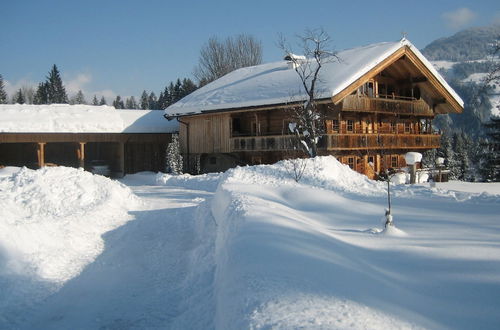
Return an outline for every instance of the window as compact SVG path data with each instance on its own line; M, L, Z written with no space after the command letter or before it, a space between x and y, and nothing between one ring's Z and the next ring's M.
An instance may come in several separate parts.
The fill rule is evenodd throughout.
M372 82L370 82L366 84L366 88L367 96L370 97L374 97L374 87Z
M348 157L348 166L352 169L354 169L354 157Z
M391 156L391 167L393 168L397 168L398 166L398 157L396 156Z
M392 122L391 120L390 125L391 132L395 132L396 130L396 124L393 120Z
M354 128L354 121L352 120L347 120L347 131L349 132L353 132Z
M332 125L332 130L335 132L339 132L340 127L339 124L339 120L333 120L332 123L333 127Z
M368 156L368 163L371 163L373 166L374 162L374 156Z
M238 135L241 131L241 123L240 118L233 118L232 121L232 127L233 133L234 135Z

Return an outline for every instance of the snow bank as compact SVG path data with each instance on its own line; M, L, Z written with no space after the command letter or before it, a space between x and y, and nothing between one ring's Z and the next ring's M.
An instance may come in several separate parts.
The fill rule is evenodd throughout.
M349 166L341 163L334 156L324 156L311 159L304 159L286 160L270 165L262 165L247 167L239 167L229 170L223 178L224 182L243 182L249 184L262 184L274 186L279 186L284 183L291 184L295 184L294 166L300 167L305 163L305 169L302 176L299 181L299 185L308 185L319 188L352 193L363 195L379 195L385 192L385 185L381 182L374 181L369 179L365 176L350 169Z
M127 187L110 179L77 169L63 167L42 168L36 171L25 168L9 168L0 170L0 290L9 294L0 296L0 311L7 305L13 307L18 302L35 301L48 294L47 289L55 290L65 282L79 274L84 267L95 259L104 249L102 235L130 220L127 210L137 204L137 199Z
M379 222L386 206L385 184L368 180L339 163L332 157L320 157L308 161L307 169L299 183L295 182L287 170L287 161L265 166L242 167L230 170L223 175L211 204L211 213L216 223L214 296L216 307L214 327L220 329L284 329L307 328L380 329L439 328L494 328L500 321L497 311L500 306L497 297L500 280L500 252L498 244L500 229L497 219L500 205L495 198L481 195L457 200L452 192L415 185L396 187L392 205L395 225L391 228L366 230Z

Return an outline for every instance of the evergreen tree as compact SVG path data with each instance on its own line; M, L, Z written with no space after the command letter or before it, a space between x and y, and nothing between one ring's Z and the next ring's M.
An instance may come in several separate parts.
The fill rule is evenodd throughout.
M158 108L157 100L156 96L154 92L151 92L149 96L148 97L148 109L155 110L159 109Z
M76 104L86 104L86 101L83 92L80 90L79 90L75 97L74 102Z
M103 106L101 105L107 105L106 99L105 99L103 95L100 100L99 105Z
M181 91L182 91L181 95L181 99L182 98L188 95L196 90L197 88L196 84L190 79L188 78L184 78L182 82Z
M500 118L490 118L490 122L486 123L485 126L488 130L487 134L488 140L485 146L487 149L489 156L485 165L483 168L484 178L487 181L491 181L500 182Z
M55 64L54 64L47 78L46 83L47 85L48 103L68 103L68 99L65 88L64 88L60 74Z
M455 155L454 159L456 166L456 178L460 180L464 181L468 179L469 165L469 157L468 153L467 142L470 142L468 138L463 131L462 133L455 133L453 137L453 145L454 155Z
M183 161L182 156L180 152L180 146L178 136L177 134L173 134L171 143L168 144L166 152L166 173L177 174L182 174L183 165Z
M165 101L166 107L167 107L175 102L174 99L173 92L174 94L174 86L173 82L170 82L168 86L165 89L165 93L164 91L165 97Z
M125 107L124 103L120 96L118 96L120 95L116 96L116 98L113 102L113 107L114 105L115 109L124 109Z
M458 175L457 163L455 159L455 155L453 149L453 137L449 131L444 131L441 137L441 142L440 147L438 151L438 157L443 157L445 160L445 165L449 170L449 179L457 179L459 174Z
M149 108L149 98L147 92L144 90L141 96L140 101L140 108L143 110L148 110Z
M157 105L158 105L158 109L160 109L162 110L166 108L165 105L166 101L165 103L164 91L160 92L160 94L158 98Z
M0 75L0 104L6 104L7 102L7 93L5 92L3 78L1 74Z
M134 97L135 96L131 96L131 97L126 99L125 105L126 109L137 109L137 103Z
M182 84L179 78L177 80L171 92L172 98L172 102L174 103L181 99L182 97Z
M44 83L39 83L37 90L35 93L34 102L34 104L47 104L49 103L48 92L48 86L46 82L42 82Z
M13 102L19 104L23 104L25 103L25 99L24 97L21 89L19 89L17 93L16 93L14 97Z
M99 102L95 94L92 101L92 105L97 106L99 105Z

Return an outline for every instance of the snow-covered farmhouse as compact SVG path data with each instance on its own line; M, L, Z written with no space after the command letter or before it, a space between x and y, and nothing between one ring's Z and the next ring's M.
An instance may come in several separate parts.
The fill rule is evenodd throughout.
M60 165L92 169L93 167L113 176L119 176L140 171L160 171L164 169L166 145L171 141L171 133L178 130L178 123L165 121L162 111L126 110L117 110L113 107L105 106L70 105L64 104L42 105L0 105L0 166L26 166L32 168L54 165Z
M440 136L432 127L432 119L438 114L463 112L463 102L430 63L410 41L404 39L396 42L386 42L342 51L337 54L341 61L325 63L320 72L320 80L317 90L318 100L325 119L326 134L319 140L319 154L333 154L342 162L354 169L371 177L385 168L405 167L404 154L409 151L422 151L439 147ZM295 147L288 127L291 122L289 106L306 99L299 77L290 62L285 60L236 70L201 88L166 109L166 117L177 117L181 123L180 134L183 151L192 160L199 157L203 171L223 170L239 164L271 163L292 155Z

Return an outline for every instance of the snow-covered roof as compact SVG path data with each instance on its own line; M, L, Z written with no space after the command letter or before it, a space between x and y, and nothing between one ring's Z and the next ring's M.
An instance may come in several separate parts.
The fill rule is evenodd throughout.
M169 107L165 110L168 115L187 115L210 111L287 103L293 101L300 101L306 99L300 80L296 72L290 68L287 61L281 61L238 69L202 87ZM357 80L391 55L403 47L408 46L432 73L459 104L463 105L463 101L446 82L432 65L410 41L404 39L396 42L384 42L342 51L337 54L341 61L335 61L324 64L320 72L320 81L317 88L318 99L332 98Z
M156 110L118 110L111 106L71 105L66 104L34 105L6 104L8 105L0 105L0 133L107 133L169 133L178 131L178 121L167 121L163 116L165 112Z

